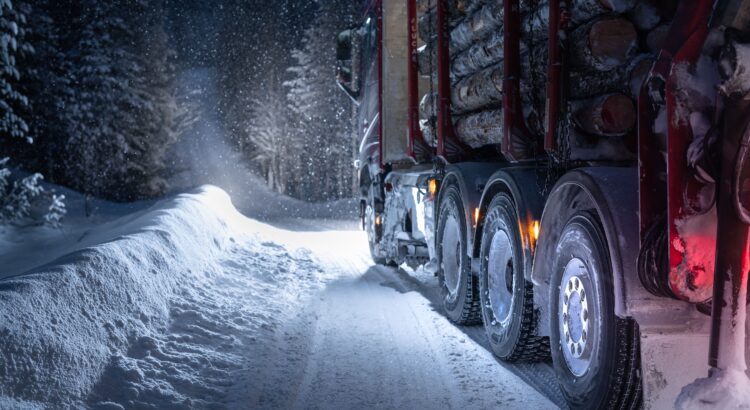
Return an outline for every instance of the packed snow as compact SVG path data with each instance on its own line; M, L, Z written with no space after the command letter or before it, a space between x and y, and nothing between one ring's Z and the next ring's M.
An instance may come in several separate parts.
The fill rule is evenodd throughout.
M157 203L123 206L101 203L104 222L65 232L48 235L48 248L33 248L24 243L5 244L14 258L25 260L0 282L0 408L77 408L111 409L134 408L329 408L374 407L397 408L556 408L555 404L527 383L523 371L502 366L474 334L453 326L435 309L437 281L432 275L371 266L365 235L359 231L291 232L244 217L234 207L227 192L211 185ZM43 256L50 249L53 260Z

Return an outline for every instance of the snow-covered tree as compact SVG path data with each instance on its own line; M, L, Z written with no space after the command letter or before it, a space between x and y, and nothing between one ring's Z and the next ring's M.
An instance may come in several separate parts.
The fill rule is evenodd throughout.
M28 59L35 51L27 40L30 34L26 16L30 14L30 7L23 3L14 5L10 0L0 0L0 143L5 148L16 144L31 145L34 141L25 116L28 115L29 103L21 83L21 72L19 68L19 60ZM46 191L41 185L42 175L37 173L22 177L14 177L9 165L8 157L0 159L0 223L16 223L34 216L39 216L42 221L58 227L65 212L63 198ZM33 210L40 207L44 208L40 215L32 215Z
M20 74L16 64L18 57L31 51L23 40L25 33L26 17L22 11L13 7L11 0L0 0L0 136L25 139L31 144L32 140L28 133L28 124L22 116L22 112L28 104L28 100L18 89Z
M312 24L305 32L301 47L293 51L294 65L288 69L291 79L284 83L288 90L289 108L293 114L292 133L300 137L304 147L300 153L301 165L307 172L300 175L300 195L315 200L335 199L351 195L352 179L354 175L352 164L351 103L335 84L335 36L349 24L354 12L351 2L333 0L319 3L319 9Z

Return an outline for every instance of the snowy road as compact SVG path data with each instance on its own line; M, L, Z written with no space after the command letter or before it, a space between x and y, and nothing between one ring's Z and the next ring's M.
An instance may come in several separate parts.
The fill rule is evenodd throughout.
M9 249L5 259L22 260L0 278L0 408L201 409L293 408L298 409L436 409L553 408L563 402L549 364L510 366L497 361L490 353L481 327L454 327L440 312L437 280L432 275L371 265L365 236L352 222L285 219L272 226L240 215L224 191L208 186L138 210L103 224L64 231L49 239L48 246L33 248L22 242Z
M499 408L557 408L540 390L558 403L560 399L549 366L543 364L521 368L509 368L498 362L486 348L475 340L485 337L480 328L458 329L436 310L437 280L430 275L372 265L363 233L354 231L288 233L277 240L309 249L329 273L325 286L312 295L309 303L300 304L298 319L281 325L276 346L283 346L266 360L256 378L263 383L236 386L238 391L247 388L246 392L235 397L235 406L245 402L253 407L272 408L356 409L363 408L415 409L458 408L482 409ZM524 374L537 384L539 392L521 379Z

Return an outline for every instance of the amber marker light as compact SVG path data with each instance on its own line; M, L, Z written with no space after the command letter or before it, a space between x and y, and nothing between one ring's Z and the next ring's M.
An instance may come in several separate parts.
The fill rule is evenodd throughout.
M429 194L434 197L437 193L438 189L438 184L436 179L430 179L428 183L428 188Z
M474 219L473 217L475 227L478 226L478 222L480 215L480 208L476 207L474 211Z
M540 231L540 226L539 221L533 220L530 224L530 230L533 242L534 242L535 244L539 237Z
M375 224L377 225L381 225L382 222L381 217L379 214L377 216L376 214L375 220Z

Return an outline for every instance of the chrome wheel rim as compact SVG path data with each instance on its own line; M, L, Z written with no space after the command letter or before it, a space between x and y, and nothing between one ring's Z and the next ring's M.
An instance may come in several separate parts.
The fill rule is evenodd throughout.
M567 366L574 375L579 377L585 374L589 367L592 359L596 324L592 319L594 304L590 301L591 289L591 284L589 272L583 261L577 258L573 258L567 263L560 285L560 298L559 302L560 312L559 319L560 343Z
M492 238L489 251L487 264L488 298L490 310L493 316L493 325L499 323L505 327L511 319L513 296L513 245L507 233L503 230L497 230Z
M442 268L445 285L449 295L456 295L459 289L461 270L461 237L459 224L454 216L450 216L446 219L442 237Z

